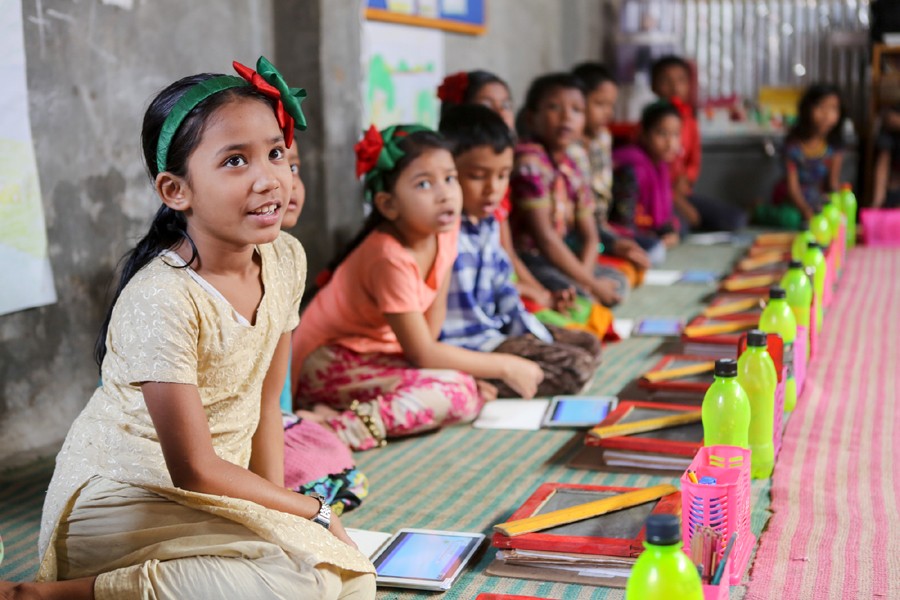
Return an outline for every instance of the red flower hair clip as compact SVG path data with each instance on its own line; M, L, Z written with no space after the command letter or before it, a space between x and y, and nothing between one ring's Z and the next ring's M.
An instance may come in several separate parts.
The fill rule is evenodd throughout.
M356 155L356 172L357 178L368 173L377 165L379 157L384 146L384 140L381 134L375 125L371 125L362 138L354 147Z
M469 78L467 72L462 71L445 77L443 81L438 88L437 93L437 97L444 103L462 104L469 85Z

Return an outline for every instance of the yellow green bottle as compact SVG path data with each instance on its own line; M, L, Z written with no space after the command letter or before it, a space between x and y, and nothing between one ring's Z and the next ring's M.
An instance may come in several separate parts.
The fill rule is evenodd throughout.
M818 210L809 222L809 230L814 236L816 241L824 247L826 247L832 242L831 226L827 217L823 214L822 210Z
M816 300L816 327L819 332L822 328L824 311L824 304L823 300L825 288L827 269L826 261L822 248L819 244L813 242L808 244L807 250L801 259L804 266L814 270L812 275L813 281L813 288Z
M847 227L847 248L853 248L856 244L856 238L857 200L853 192L851 184L843 184L841 193L842 201L840 207L846 219Z
M817 240L810 231L806 230L797 234L793 241L791 249L791 255L792 259L801 260L806 252L809 242L814 242Z
M761 330L753 330L747 333L747 348L737 360L737 380L749 399L751 414L749 430L749 447L751 451L751 477L758 479L770 478L774 468L775 452L774 444L775 402L776 387L778 382L774 362L768 352L768 335Z
M648 517L645 528L644 550L633 565L626 587L626 600L703 600L703 590L700 576L696 567L682 549L682 538L681 525L678 517L670 514L655 514Z
M784 408L786 412L793 411L796 405L797 397L796 383L794 371L794 356L793 347L797 332L797 323L792 310L786 300L786 291L780 287L771 287L768 302L760 317L759 330L780 335L783 341L783 361L785 369Z
M749 433L751 410L749 399L737 380L737 361L733 359L720 359L715 362L714 380L704 397L701 412L705 446L728 445L749 448Z
M826 218L830 227L832 243L838 244L841 241L840 234L841 227L844 221L843 213L839 207L842 201L841 192L834 192L828 195L828 200L823 207L822 213ZM836 254L835 266L838 271L841 269L843 245L834 247Z
M786 292L786 300L794 314L798 329L803 328L807 337L806 342L806 359L810 357L810 341L811 331L810 324L813 293L813 285L805 270L803 263L798 260L790 260L788 269L782 278L779 284Z

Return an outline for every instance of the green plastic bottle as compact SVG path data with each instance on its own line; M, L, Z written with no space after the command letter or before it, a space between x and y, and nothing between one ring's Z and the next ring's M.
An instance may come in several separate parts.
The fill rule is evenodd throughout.
M820 245L816 243L809 243L806 252L801 259L805 267L814 269L813 278L813 289L815 294L817 307L816 312L816 322L817 330L821 330L823 322L824 308L823 296L824 296L827 266L823 251Z
M794 357L793 348L797 330L797 323L792 310L786 300L786 291L780 287L771 287L769 297L769 302L760 317L759 329L766 333L775 333L781 336L783 343L783 360L786 371L784 393L784 411L789 412L794 410L797 400L797 393L794 369Z
M828 219L820 209L809 221L809 230L814 236L816 241L824 247L826 247L832 242L831 226Z
M696 567L682 549L681 525L677 516L669 514L655 514L649 516L646 522L646 536L643 544L645 549L634 563L626 587L626 600L703 600L703 590L701 580Z
M778 381L774 362L768 352L768 335L760 330L751 330L747 335L747 348L738 359L737 364L738 374L736 379L749 398L751 413L749 432L749 445L751 452L751 476L756 479L765 479L770 477L774 468L774 444L773 439L775 415L775 394Z
M751 417L751 409L749 399L737 380L737 361L733 359L720 359L715 362L714 381L704 396L701 411L705 446L722 445L730 445L749 449L749 429Z
M847 248L853 248L856 244L856 231L857 209L858 205L856 197L852 190L851 184L843 184L841 195L842 196L841 209L846 219L847 227Z
M797 260L801 260L805 254L808 247L808 242L814 242L817 240L810 231L806 230L797 234L792 244L791 253L793 259Z
M786 290L786 299L794 314L797 326L806 328L807 335L811 335L810 323L813 294L813 285L805 271L803 263L799 260L791 260L787 271L782 278L779 285ZM808 360L810 353L810 340L807 338L806 353Z
M841 227L844 221L844 217L840 207L842 203L842 192L833 192L828 196L829 200L823 207L822 212L829 223L831 234L831 241L836 244L840 242L840 233ZM841 245L835 247L836 253L835 267L839 273L841 269L842 255L845 246Z

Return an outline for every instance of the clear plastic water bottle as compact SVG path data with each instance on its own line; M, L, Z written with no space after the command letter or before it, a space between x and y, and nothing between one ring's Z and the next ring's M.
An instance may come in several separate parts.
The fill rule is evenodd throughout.
M703 590L701 580L696 567L682 549L682 539L680 522L677 516L668 514L656 514L648 517L645 530L646 534L643 551L634 564L626 586L626 600L703 600Z

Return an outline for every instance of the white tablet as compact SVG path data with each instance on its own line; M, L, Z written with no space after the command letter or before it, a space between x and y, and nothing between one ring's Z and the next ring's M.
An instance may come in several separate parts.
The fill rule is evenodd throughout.
M377 573L376 581L377 585L435 591L446 591L451 587L485 538L485 534L416 529L401 529L390 539L372 559Z
M612 396L557 396L553 398L543 421L543 426L550 428L573 428L592 427L603 421L612 410L616 408L618 399Z

